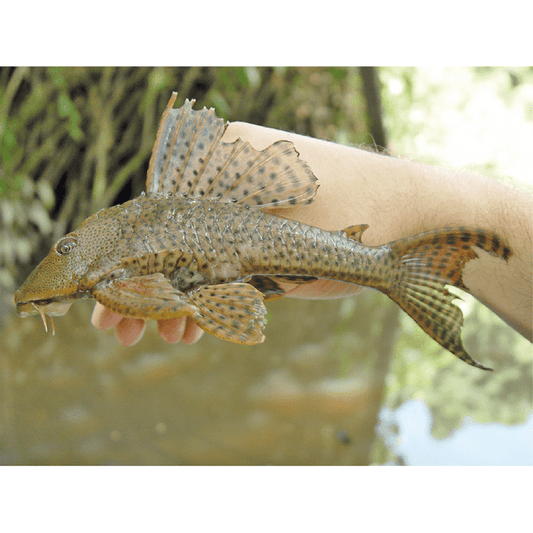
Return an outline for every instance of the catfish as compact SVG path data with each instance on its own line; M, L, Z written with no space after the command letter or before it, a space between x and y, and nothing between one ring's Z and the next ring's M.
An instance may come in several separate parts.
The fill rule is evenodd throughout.
M178 93L173 93L160 122L147 174L146 193L123 204L100 210L84 221L78 229L60 238L15 294L16 308L21 317L40 314L44 323L67 312L73 300L92 297L106 307L126 317L156 320L188 316L203 330L219 338L241 344L254 344L263 342L266 310L264 301L285 295L280 281L299 285L319 279L335 280L379 290L395 302L434 340L468 364L490 371L466 352L461 339L463 312L452 302L457 296L447 291L446 284L468 291L461 277L465 263L477 257L475 247L506 260L513 254L506 242L490 231L464 227L438 229L377 246L365 246L360 239L368 225L358 224L336 231L328 231L269 213L272 208L284 208L312 202L318 190L317 178L289 141L278 141L259 152L241 138L229 144L221 140L227 125L211 109L193 110L194 101L187 100L180 109L173 108Z

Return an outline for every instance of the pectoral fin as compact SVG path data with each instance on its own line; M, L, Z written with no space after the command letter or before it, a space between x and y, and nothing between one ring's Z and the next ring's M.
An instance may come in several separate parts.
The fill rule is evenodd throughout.
M198 314L194 317L194 321L207 332L219 338L241 344L255 344L263 342L264 336L262 332L265 324L266 309L263 303L263 295L248 283L231 283L218 285L206 286L187 294L190 300L198 310Z
M103 283L92 291L93 297L104 306L124 316L135 318L158 320L186 316L195 316L198 310L189 300L185 294L174 288L170 282L162 273L124 279L118 279Z
M256 344L265 340L262 331L265 324L266 309L263 303L263 294L247 283L235 283L207 286L186 294L174 288L168 279L162 273L123 279L117 279L105 282L95 288L92 293L93 297L104 306L126 317L156 320L189 316L205 331L219 338L241 344Z

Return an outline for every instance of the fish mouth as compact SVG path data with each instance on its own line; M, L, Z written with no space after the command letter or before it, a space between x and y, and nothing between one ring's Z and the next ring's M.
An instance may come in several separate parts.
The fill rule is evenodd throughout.
M18 315L23 318L31 315L44 313L48 316L63 316L69 309L73 302L58 301L56 300L33 300L35 301L22 302L18 302L16 307Z
M73 302L58 301L49 299L50 300L39 300L24 302L17 302L16 309L19 316L23 318L33 315L38 314L40 315L46 332L48 332L47 316L50 320L52 334L55 334L55 329L52 317L55 316L61 316L67 313Z

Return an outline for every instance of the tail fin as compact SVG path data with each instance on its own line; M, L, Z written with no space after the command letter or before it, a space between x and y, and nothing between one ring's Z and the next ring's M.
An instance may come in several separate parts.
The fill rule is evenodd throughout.
M466 290L462 277L463 268L466 262L478 256L472 247L478 247L494 255L507 260L513 253L506 243L494 234L482 230L459 227L432 231L389 243L394 259L400 262L399 271L391 286L384 292L415 320L422 328L428 334L442 346L470 365L487 370L493 370L472 359L464 349L461 338L461 330L463 323L463 316L461 310L452 301L459 297L450 293L444 288L447 284Z

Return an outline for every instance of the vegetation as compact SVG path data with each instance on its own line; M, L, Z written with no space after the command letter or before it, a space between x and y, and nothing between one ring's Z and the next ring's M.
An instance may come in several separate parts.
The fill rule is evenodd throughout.
M228 120L246 121L336 141L355 143L364 142L367 130L364 100L357 69L341 68L316 69L302 68L23 68L0 69L0 202L2 226L0 253L0 285L11 291L27 274L31 264L45 253L52 241L73 228L93 212L136 195L143 189L146 170L158 122L171 91L177 90L182 98L195 98L198 106L216 107L218 114Z
M209 338L192 347L174 347L146 337L136 348L120 349L113 339L87 328L88 312L80 306L61 319L56 337L35 335L41 324L29 320L8 331L0 354L5 387L0 424L9 435L9 446L0 450L8 460L50 462L46 442L57 442L57 462L84 461L96 438L102 448L90 461L161 463L160 453L171 464L183 453L189 425L192 437L211 444L206 461L221 462L222 441L233 443L232 462L246 462L241 450L257 454L261 444L267 450L248 462L275 461L309 461L308 452L319 462L354 462L354 447L366 455L361 427L373 439L374 406L382 402L384 373L387 387L384 404L393 409L412 397L424 400L433 411L433 435L443 438L459 427L466 415L480 422L522 423L531 413L531 345L473 299L466 301L465 342L474 356L497 367L497 372L487 374L459 362L418 330L415 323L379 294L365 291L360 297L337 302L273 301L267 343L256 348L238 347ZM251 122L346 144L372 144L374 137L359 69L351 68L234 68L0 68L0 296L0 308L12 312L12 292L55 240L98 209L128 200L141 192L158 121L172 91L197 100L196 107L213 106L225 120ZM444 164L436 155L438 141L447 135L435 110L452 109L443 81L420 69L380 68L385 122L394 153L405 153L430 163ZM531 69L464 69L460 75L478 88L495 87L505 104L514 107L526 123L531 122ZM260 407L247 391L261 391L265 383L281 389L283 383L319 391L312 403L281 394L277 408L266 394ZM296 428L286 456L262 439L254 440L261 421L269 428L271 442L289 442L287 427ZM121 433L137 443L139 435L148 435L146 442L130 453L120 449L118 457L108 439L119 439ZM353 405L333 385L343 384L347 389L355 375L362 380ZM155 418L168 421L169 434L159 442L150 432ZM383 463L391 457L389 450L376 446L374 462ZM214 421L227 420L222 433L210 433ZM82 419L87 423L71 441L67 435ZM249 428L249 449L235 436ZM500 173L494 160L486 167L476 167L486 173ZM195 446L186 462L202 459ZM139 397L139 379L148 392ZM62 338L61 328L77 332ZM351 438L336 439L337 429ZM463 93L453 93L463 107ZM352 449L348 440L360 439ZM462 166L461 160L446 163Z
M508 68L419 69L394 67L380 69L385 120L394 154L404 154L426 163L465 169L480 173L529 192L533 192L533 184L530 180L531 166L529 143L533 127L533 91L533 68ZM474 357L478 356L496 369L494 373L477 372L453 361L453 357L428 339L416 338L416 326L404 313L400 315L396 352L387 381L387 392L384 405L394 409L410 399L421 399L429 406L432 416L432 435L437 438L445 438L462 425L465 418L481 423L496 422L509 425L523 423L531 416L533 381L531 344L475 299L462 291L453 289L464 301L461 306L465 315L463 339ZM391 459L390 450L377 446L375 450L375 460L381 463Z

